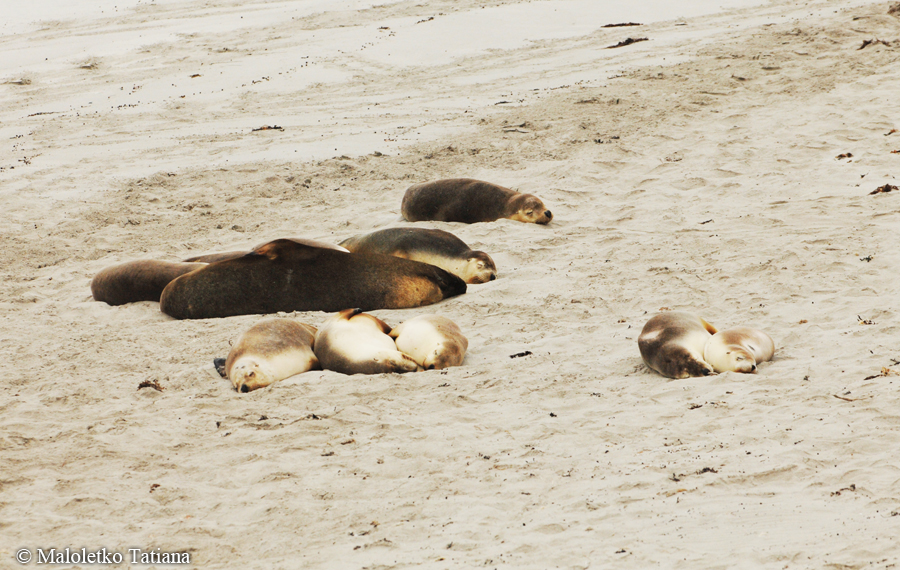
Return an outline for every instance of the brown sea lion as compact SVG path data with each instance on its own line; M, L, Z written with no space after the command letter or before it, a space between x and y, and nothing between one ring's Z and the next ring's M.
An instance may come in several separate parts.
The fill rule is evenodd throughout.
M646 323L638 339L639 350L644 361L649 367L664 376L676 379L714 374L713 367L703 359L703 354L706 343L717 330L710 324L701 318L689 313L673 311L657 314Z
M394 339L399 350L413 359L425 370L441 369L453 366L459 366L463 361L468 345L468 341L456 323L442 316L429 314L418 316L403 322L390 332L390 336Z
M241 257L213 263L171 282L164 290L160 299L160 308L165 313L179 319L215 318L244 314L262 314L283 311L339 311L349 306L369 310L384 308L409 308L429 304L466 292L466 284L459 278L437 267L405 259L377 254L357 254L311 246L286 239L281 239L268 243Z
M141 260L123 263L105 268L95 275L91 283L93 299L113 305L118 305L141 301L159 301L162 291L175 278L206 266L206 263L193 263L152 260Z
M744 373L756 373L758 364L772 359L775 351L774 341L764 332L747 327L735 327L715 334L707 340L704 350L704 359L713 366L716 372L734 371Z
M445 179L414 185L407 190L402 200L401 211L404 218L412 222L429 220L470 223L487 222L505 218L528 223L548 224L552 218L552 214L538 197L528 194L524 194L492 183L470 179Z
M496 279L496 266L489 255L481 251L472 250L460 239L451 233L437 229L413 228L389 228L350 238L339 244L354 253L377 253L396 256L437 266L459 277L469 284L484 283Z
M319 364L313 350L316 327L286 318L268 318L259 322L240 335L229 353L225 363L225 372L237 392L249 392L300 373L319 368Z
M183 260L186 262L199 262L212 263L241 257L269 242L265 242L247 250L205 254L193 257ZM311 246L347 252L347 248L321 241L302 238L283 238L294 242Z
M315 351L322 368L346 374L371 374L397 372L410 372L420 370L419 366L413 359L399 351L393 340L388 334L392 328L376 317L363 313L358 309L345 309L329 318L322 324L315 337Z

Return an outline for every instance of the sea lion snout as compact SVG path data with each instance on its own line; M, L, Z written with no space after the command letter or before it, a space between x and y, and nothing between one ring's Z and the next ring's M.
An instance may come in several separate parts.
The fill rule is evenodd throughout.
M549 222L550 219L551 221L553 216L551 211L547 210L544 213L544 214L547 218Z

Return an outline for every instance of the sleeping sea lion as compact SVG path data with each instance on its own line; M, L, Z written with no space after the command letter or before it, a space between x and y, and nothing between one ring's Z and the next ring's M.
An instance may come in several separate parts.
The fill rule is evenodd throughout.
M286 239L281 239L268 243L241 257L213 263L174 280L164 289L160 299L160 309L168 315L181 319L215 318L244 314L302 311L337 311L354 306L366 310L385 308L409 308L430 304L466 292L466 284L459 278L437 267L396 257L377 254L357 254L316 247Z
M379 319L358 309L345 309L329 318L322 324L315 337L315 352L323 369L336 371L345 374L374 374L390 372L410 372L419 370L418 364L408 356L399 351L393 339L388 334L392 328Z
M411 186L404 195L401 206L402 215L407 220L413 222L427 220L470 223L487 222L503 218L529 223L548 224L552 218L552 214L536 196L521 193L492 183L470 179L444 179Z
M746 373L752 373L756 372L758 364L769 360L774 356L775 346L773 340L764 332L747 327L735 327L715 334L707 340L704 350L704 359L712 365L716 372L732 371Z
M644 361L649 367L664 376L676 379L714 374L713 367L702 358L706 343L717 330L710 324L701 318L689 313L673 311L657 314L646 323L638 339L639 350Z
M468 341L458 326L452 320L436 315L421 315L403 322L391 331L390 336L394 338L398 349L413 359L425 370L440 369L452 366L459 366L463 361L468 345Z
M396 256L437 266L459 277L469 284L484 283L496 279L496 266L489 255L481 251L471 250L462 240L450 233L439 229L411 228L390 228L352 237L341 242L340 245L355 253L377 253Z
M141 301L159 301L162 291L175 278L206 266L206 263L193 263L152 260L140 260L123 263L105 268L96 274L91 282L92 297L97 301L105 302L112 306Z
M315 327L286 318L269 318L259 322L240 335L229 353L225 363L225 372L237 392L249 392L300 373L319 368L319 364L313 350L314 337L317 331Z

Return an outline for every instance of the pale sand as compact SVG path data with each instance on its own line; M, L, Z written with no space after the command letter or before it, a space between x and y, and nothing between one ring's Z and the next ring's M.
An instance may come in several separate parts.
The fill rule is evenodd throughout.
M504 6L507 2L404 3L332 13L277 20L278 6L204 3L177 12L178 4L142 4L116 20L75 20L0 38L0 51L32 58L0 79L0 244L0 355L7 364L0 406L0 568L18 567L12 556L20 547L187 550L196 568L889 568L900 564L900 376L879 374L899 367L900 192L869 196L876 186L898 184L900 129L900 19L887 15L888 3L777 0L761 8L494 48L434 66L396 64L363 54L417 27ZM556 215L551 225L433 223L494 256L500 278L428 309L374 312L391 325L427 311L456 320L470 340L463 367L405 375L348 376L309 372L249 394L237 394L211 365L258 316L185 322L168 319L154 302L112 307L90 300L89 279L104 266L137 258L177 259L292 235L335 242L362 231L400 224L400 198L411 183L455 175L485 179L541 196ZM720 328L747 324L769 332L779 349L756 375L727 374L672 382L641 363L635 338L649 315L663 307L695 311ZM136 45L121 54L96 40L93 55L40 63L40 47L82 42L113 30ZM352 50L311 39L316 30L342 26ZM280 80L310 61L323 75ZM616 50L600 50L629 36L651 39ZM293 316L317 326L327 315L300 312ZM171 23L205 17L202 32ZM858 47L872 38L896 43ZM163 392L137 385L158 380ZM251 132L264 124L285 129ZM370 34L373 46L353 42Z

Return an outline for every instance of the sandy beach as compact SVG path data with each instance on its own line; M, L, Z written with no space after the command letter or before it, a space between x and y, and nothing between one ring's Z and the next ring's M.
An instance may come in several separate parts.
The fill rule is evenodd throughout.
M39 550L106 550L124 554L117 568L185 567L132 562L129 550L190 554L190 567L259 569L330 568L672 568L885 569L900 566L900 284L900 191L872 192L900 184L900 11L893 2L810 0L740 1L691 9L649 2L645 13L595 12L583 1L265 2L110 1L36 21L20 13L0 29L0 357L10 365L0 388L0 569L37 566ZM456 321L470 342L463 366L411 374L352 375L314 370L241 395L212 366L260 315L188 321L170 319L152 301L113 307L91 299L90 279L105 266L136 259L175 260L295 236L335 243L359 233L409 225L447 230L495 259L499 278L430 307L372 312L391 326L428 312ZM644 366L636 338L651 315L668 309L694 312L721 329L744 324L765 330L776 342L775 359L751 373L670 380ZM449 177L476 177L540 196L555 215L551 224L407 222L399 215L403 193L413 183ZM280 314L318 327L327 313Z

